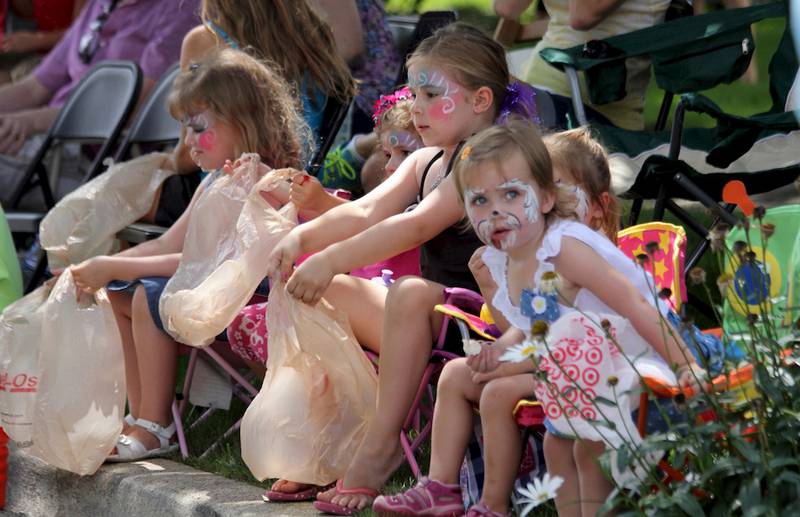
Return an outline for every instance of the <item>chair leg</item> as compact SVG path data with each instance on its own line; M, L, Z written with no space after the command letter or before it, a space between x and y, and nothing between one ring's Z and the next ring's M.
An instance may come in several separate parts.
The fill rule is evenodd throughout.
M643 199L639 198L634 199L631 205L631 210L628 222L628 226L633 226L637 224L641 211L643 204Z
M27 294L34 290L43 280L47 267L47 258L46 253L41 246L37 253L36 261L36 265L33 272L26 285L24 292Z
M188 458L188 449L186 441L185 434L181 418L182 416L178 409L177 401L174 400L171 407L174 422L176 427L176 432L179 444L181 455L184 460Z

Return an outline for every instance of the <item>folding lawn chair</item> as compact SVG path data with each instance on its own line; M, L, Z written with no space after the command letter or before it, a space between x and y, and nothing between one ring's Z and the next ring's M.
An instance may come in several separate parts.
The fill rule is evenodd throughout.
M736 80L747 69L754 50L751 24L767 18L785 17L787 10L784 1L749 8L729 10L679 19L649 28L564 50L544 49L541 54L544 60L566 72L573 81L573 105L580 121L585 123L577 80L578 69L585 73L589 97L595 105L618 100L625 94L625 59L636 56L650 56L657 84L669 95L683 95L675 113L672 131L638 132L596 124L592 125L609 151L615 190L634 200L630 223L636 223L643 199L656 200L654 219L662 219L665 209L674 213L687 228L705 238L710 228L697 221L673 200L679 198L701 202L715 214L714 226L720 219L735 225L731 204L720 206L722 185L733 179L741 179L752 193L765 192L789 183L800 174L800 159L795 150L800 133L791 113L786 112L788 93L797 75L797 62L788 27L770 65L770 76L773 107L770 111L747 118L724 114L712 102L693 92ZM683 113L688 110L704 113L718 120L716 128L683 129ZM687 270L696 264L708 245L704 239L687 257ZM663 108L658 122L666 121L666 112Z
M416 16L388 16L388 22L394 38L396 48L401 59L401 66L395 84L396 88L406 84L407 80L406 58L414 51L420 42L431 35L437 29L456 21L457 15L455 11L429 11Z
M138 65L130 61L105 61L91 68L75 88L64 105L36 155L22 176L12 196L5 215L12 233L19 235L33 235L38 232L40 223L46 212L16 210L26 192L38 187L41 191L46 209L55 206L59 178L58 171L48 171L45 162L47 154L56 144L66 142L94 143L101 145L85 176L84 181L96 175L102 167L103 162L109 154L137 101L141 85L141 73ZM42 279L46 266L44 251L39 251L34 272L26 284L25 292L30 292Z

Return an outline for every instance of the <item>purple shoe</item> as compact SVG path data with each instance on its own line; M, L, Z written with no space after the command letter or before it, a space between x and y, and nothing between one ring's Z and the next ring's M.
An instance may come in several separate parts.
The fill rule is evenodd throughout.
M416 486L400 494L394 495L383 495L376 498L373 503L373 511L381 515L396 515L438 517L455 517L464 515L464 511L460 486L456 484L446 484L422 476Z

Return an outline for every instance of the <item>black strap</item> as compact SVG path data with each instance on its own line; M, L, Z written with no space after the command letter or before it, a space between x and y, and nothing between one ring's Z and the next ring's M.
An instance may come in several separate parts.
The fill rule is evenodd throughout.
M418 204L422 200L425 181L430 168L437 160L443 156L445 150L443 150L438 153L429 161L424 170L421 178L417 200ZM466 141L462 140L457 146L449 160L447 166L444 177L448 176L454 165L455 159L460 153L460 151Z

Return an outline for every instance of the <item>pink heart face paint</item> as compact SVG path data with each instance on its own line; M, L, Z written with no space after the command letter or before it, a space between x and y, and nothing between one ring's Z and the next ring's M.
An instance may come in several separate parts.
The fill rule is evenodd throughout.
M185 144L190 150L190 154L194 162L204 170L210 171L221 167L225 160L237 158L234 151L238 137L237 131L229 125L216 119L211 113L203 112L185 117L182 122L186 129Z
M408 131L399 129L382 130L380 141L382 149L387 160L385 171L387 176L392 174L399 166L406 157L416 150L422 147L422 143L418 136Z

